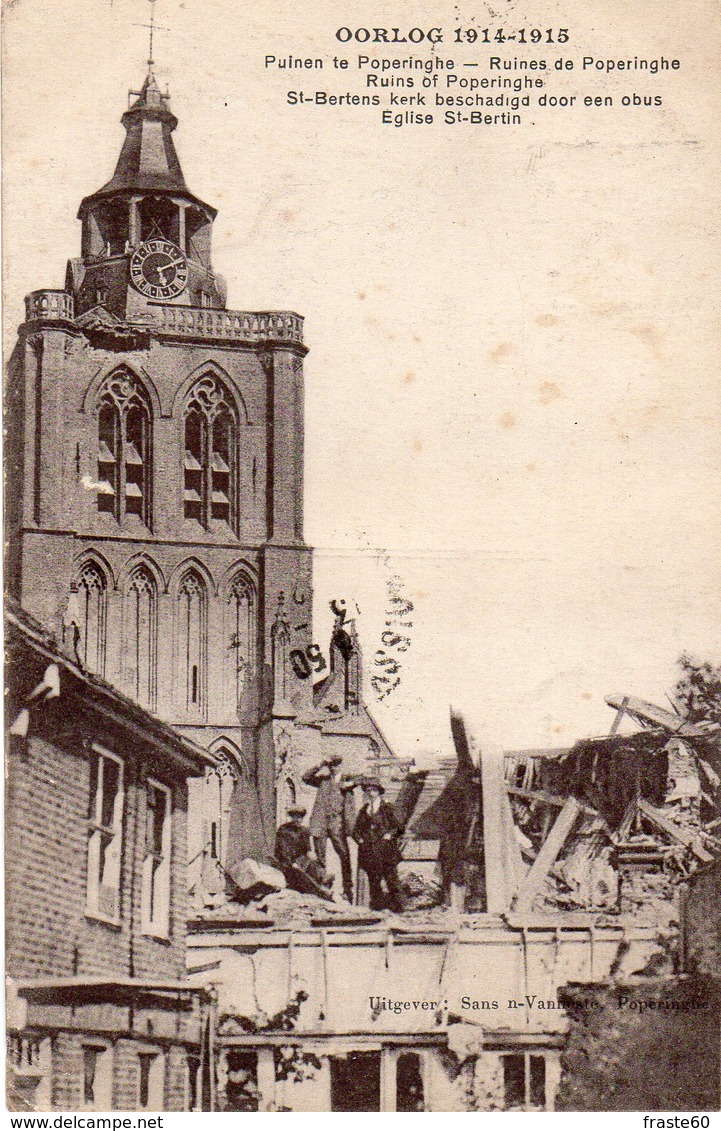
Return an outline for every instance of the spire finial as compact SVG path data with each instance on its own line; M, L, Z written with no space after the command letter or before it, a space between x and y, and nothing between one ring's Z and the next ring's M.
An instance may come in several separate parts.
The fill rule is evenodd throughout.
M158 0L148 0L150 7L150 22L136 25L149 29L149 48L147 64L149 74L152 74L154 63L154 34L156 30L164 30L169 31L169 28L164 28L156 24L155 19L155 5Z
M155 5L158 0L149 0L151 13L150 17L149 32L149 50L148 63L149 71L152 67L154 62L153 55L153 42L155 18Z

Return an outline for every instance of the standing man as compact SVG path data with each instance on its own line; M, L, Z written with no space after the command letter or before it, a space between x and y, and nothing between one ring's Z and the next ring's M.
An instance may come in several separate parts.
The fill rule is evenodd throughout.
M329 838L340 860L344 897L350 904L353 900L351 861L347 838L349 831L344 818L347 809L346 792L354 786L341 780L340 767L342 760L341 755L333 755L303 775L303 781L317 789L309 830L314 845L316 857L321 868L325 871L327 839Z
M387 890L387 904L392 911L402 910L397 865L401 858L399 843L400 828L392 806L382 799L384 788L379 779L372 777L361 779L365 801L358 814L353 835L358 845L358 865L367 873L370 892L370 908L379 911L386 907L382 884L384 880Z

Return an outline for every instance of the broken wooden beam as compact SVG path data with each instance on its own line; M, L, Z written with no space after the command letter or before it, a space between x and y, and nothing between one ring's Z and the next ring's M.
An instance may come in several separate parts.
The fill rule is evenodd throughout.
M569 797L551 794L541 790L530 790L508 785L506 787L508 794L532 801L536 801L542 804L562 809ZM600 816L599 810L589 805L582 802L577 802L580 811L595 816Z
M676 824L644 799L640 798L638 804L639 811L660 830L677 842L692 850L703 863L713 863L714 857L699 844L697 836L692 832Z
M565 801L561 810L548 836L542 845L535 860L520 887L514 903L514 911L530 911L534 898L560 853L581 811L581 806L575 798L569 797Z

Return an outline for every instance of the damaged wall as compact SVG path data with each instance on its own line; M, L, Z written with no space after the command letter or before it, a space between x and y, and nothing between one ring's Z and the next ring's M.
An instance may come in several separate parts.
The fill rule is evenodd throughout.
M456 932L391 931L373 928L242 931L190 935L190 981L206 985L211 980L218 992L220 1012L252 1017L277 1015L300 990L305 994L295 1032L322 1030L333 1033L415 1033L444 1031L450 1014L489 1028L561 1033L565 1027L564 1010L554 1007L559 987L571 981L607 978L623 950L633 969L641 968L658 948L655 930L620 924L596 925L591 917L586 925L508 926L499 919L482 928L466 928ZM210 974L210 964L219 964Z

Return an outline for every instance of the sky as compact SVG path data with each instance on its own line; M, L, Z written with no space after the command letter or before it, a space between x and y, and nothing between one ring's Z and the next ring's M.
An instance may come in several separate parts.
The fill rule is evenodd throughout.
M171 90L179 157L190 189L217 207L213 264L227 278L230 309L295 309L306 318L306 539L315 549L315 639L327 647L333 597L357 606L369 705L397 752L424 765L450 752L449 705L466 713L478 737L511 748L558 746L608 730L613 718L604 696L623 692L665 704L680 652L720 659L720 496L718 344L719 154L718 12L709 0L674 5L558 2L429 3L383 4L373 22L361 1L333 2L157 0L156 75ZM110 178L123 139L120 115L146 74L148 0L15 0L4 7L4 341L10 347L30 289L62 286L67 257L79 253L78 203ZM443 125L384 125L380 109L288 105L288 89L365 93L356 58L454 58L462 75L488 75L488 50L508 58L572 59L575 71L552 76L546 90L577 97L568 109L530 108L518 127ZM370 682L394 594L413 603L397 687L379 703ZM570 28L569 48L456 46L453 30L488 26ZM438 47L340 44L335 29L369 26L444 28ZM602 59L679 58L681 69L658 75L579 70L582 56ZM323 58L323 73L266 68L267 55ZM661 96L661 107L620 107L620 97ZM585 94L614 97L614 107L579 106ZM332 71L332 56L349 58L348 73Z

